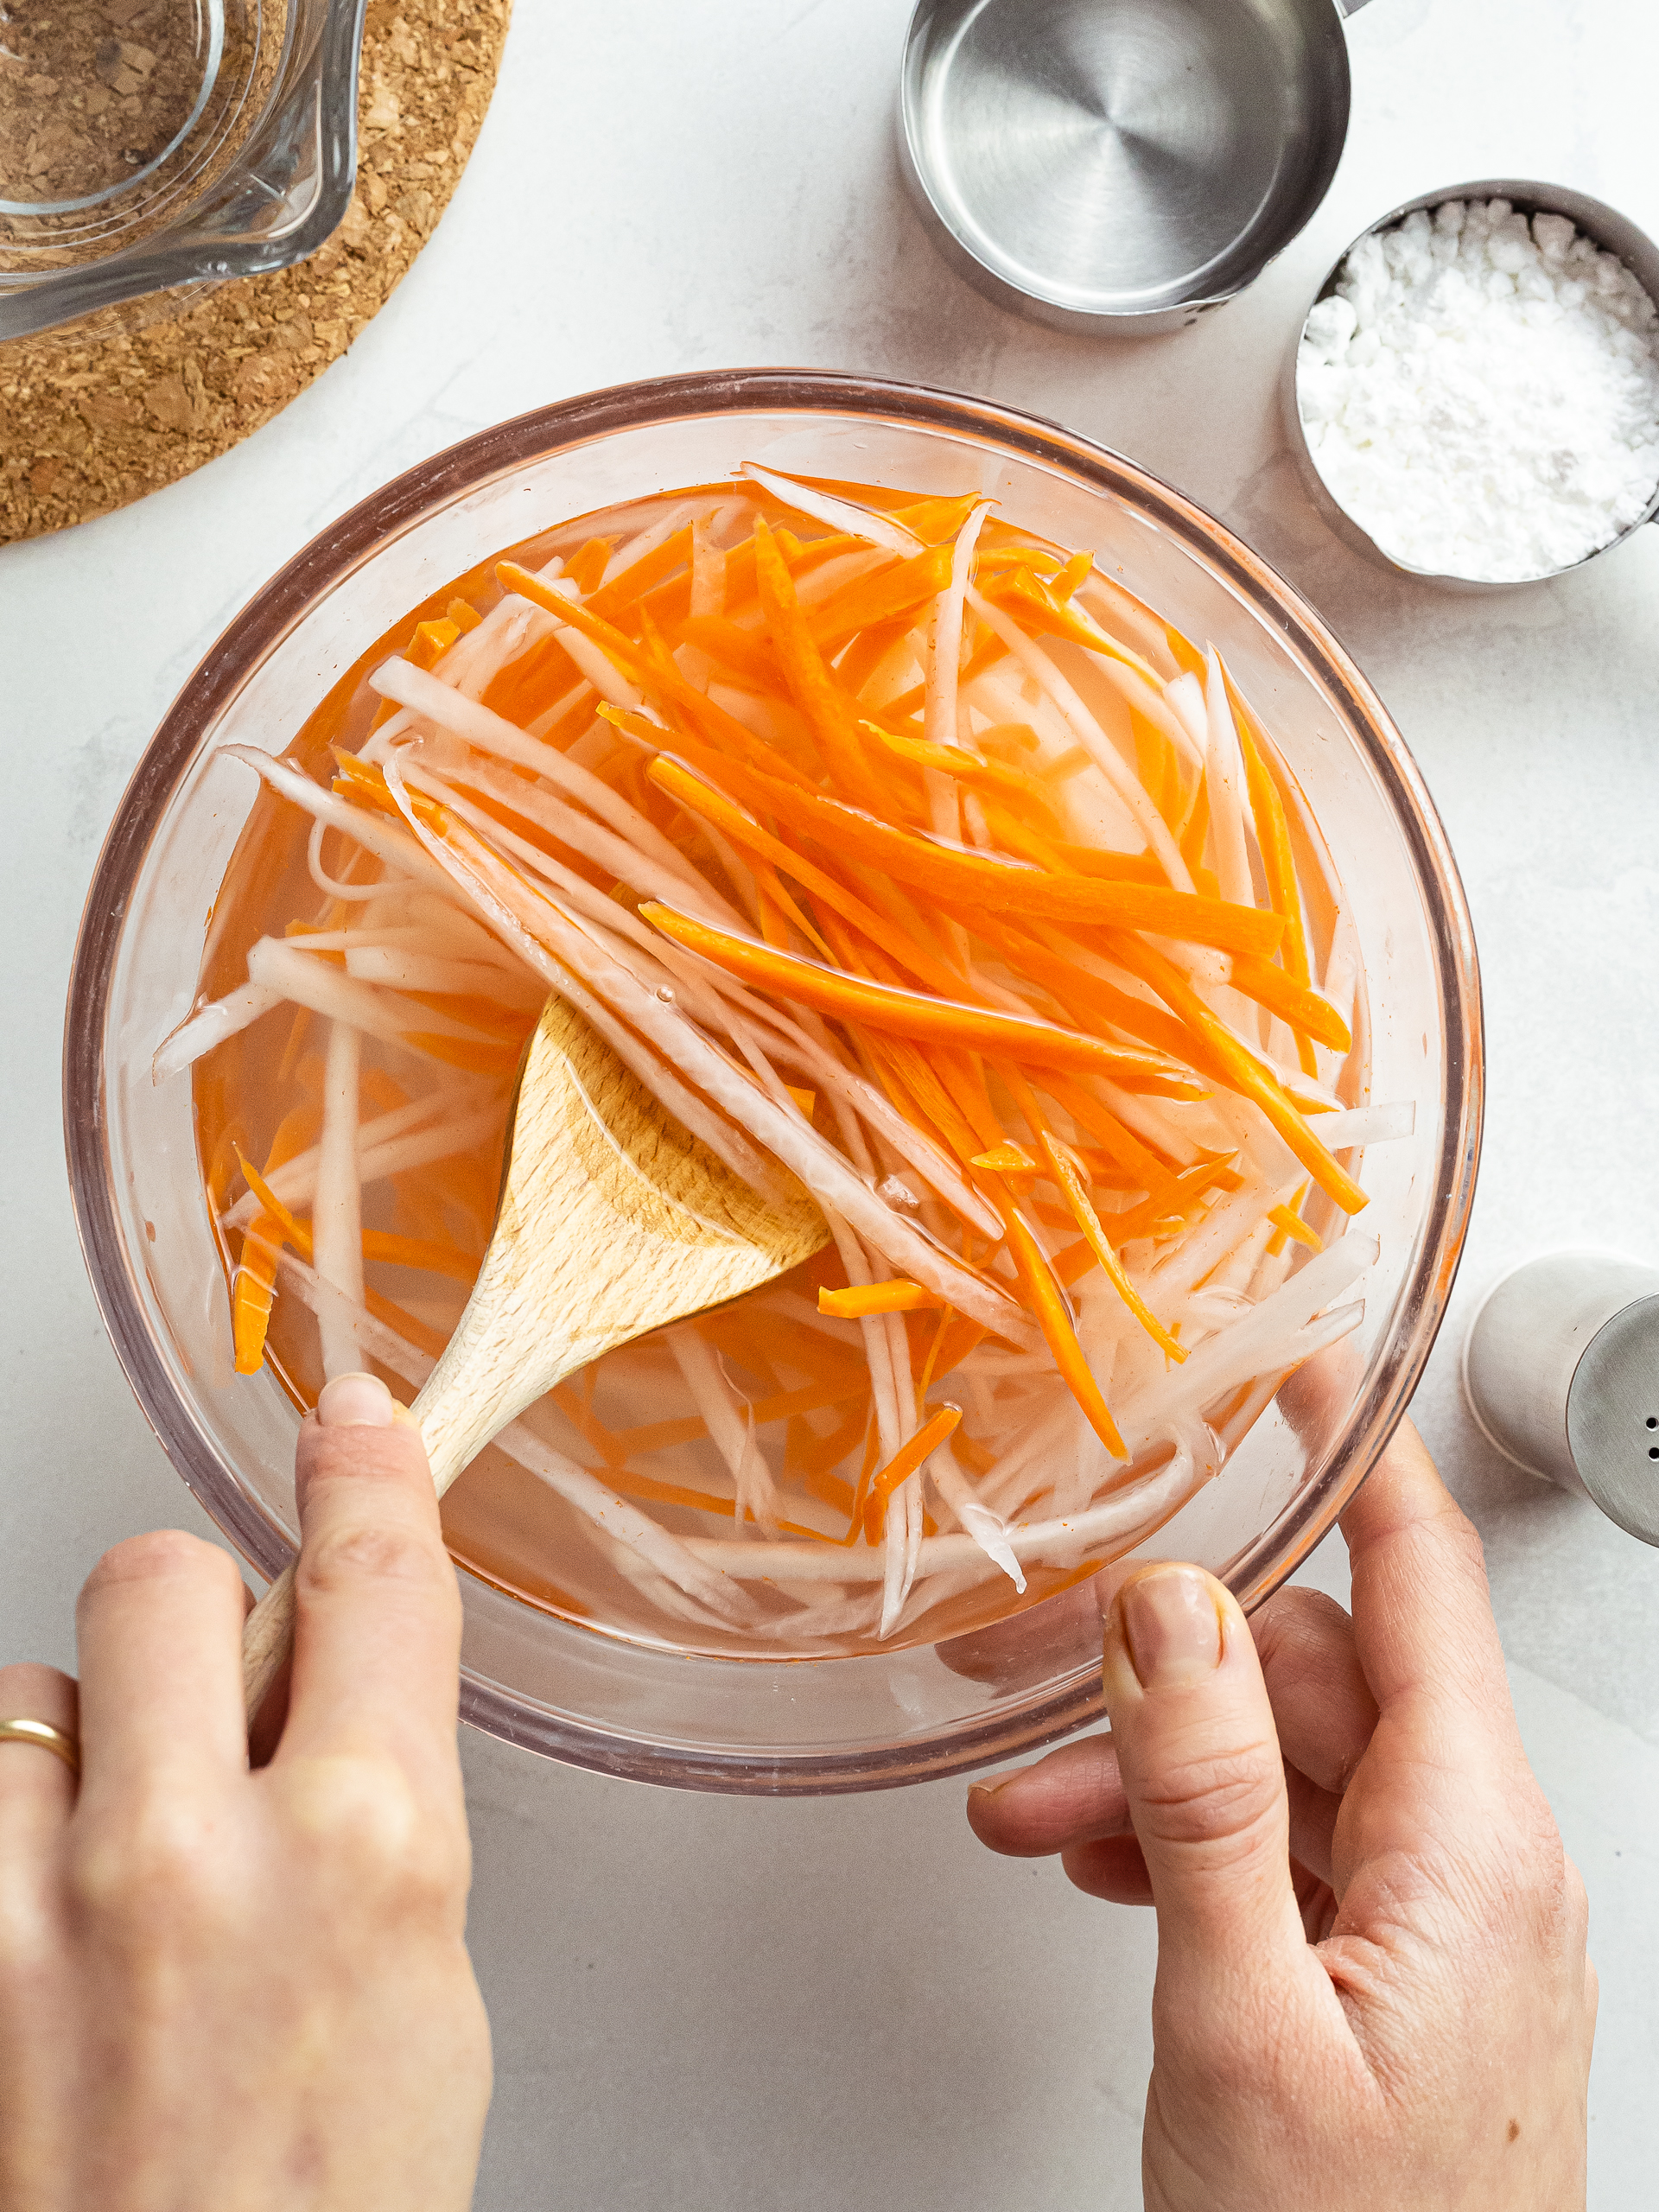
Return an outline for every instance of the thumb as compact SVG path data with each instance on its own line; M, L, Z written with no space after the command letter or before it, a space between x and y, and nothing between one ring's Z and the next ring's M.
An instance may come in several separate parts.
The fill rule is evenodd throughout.
M1305 1954L1306 1940L1288 1871L1288 1809L1280 1747L1255 1649L1243 1615L1226 1588L1197 1567L1159 1562L1119 1586L1105 1618L1103 1688L1129 1811L1150 1878L1159 1926L1160 1982L1167 1971L1192 1995L1259 1979L1274 1958Z

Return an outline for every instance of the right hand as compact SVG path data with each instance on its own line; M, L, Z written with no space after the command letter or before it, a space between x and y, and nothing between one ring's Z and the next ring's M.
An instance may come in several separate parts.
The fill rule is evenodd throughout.
M1586 1960L1586 1897L1520 1745L1476 1537L1410 1428L1403 1427L1343 1518L1352 1560L1354 1618L1311 1592L1283 1591L1248 1624L1225 1588L1196 1567L1159 1563L1126 1579L1106 1611L1104 1688L1113 1733L1071 1745L969 1799L971 1825L993 1849L1027 1857L1059 1850L1073 1882L1096 1895L1156 1905L1160 1942L1142 2164L1146 2204L1154 2212L1564 2212L1584 2204L1586 2086L1596 2005L1596 1976Z
M238 1649L247 1594L225 1552L178 1531L132 1538L106 1554L88 1580L79 1606L80 1780L53 1753L29 1743L0 1742L0 2205L13 2212L461 2212L469 2202L490 2083L488 2028L463 1941L469 1853L456 1741L460 1603L419 1433L372 1376L331 1382L300 1438L297 1484L302 1529L291 1694L269 1764L250 1769ZM73 1737L78 1686L50 1668L0 1669L0 1717L35 1719Z

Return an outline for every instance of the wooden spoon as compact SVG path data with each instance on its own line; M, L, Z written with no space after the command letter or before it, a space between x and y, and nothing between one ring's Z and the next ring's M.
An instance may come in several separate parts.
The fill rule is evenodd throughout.
M682 1126L576 1013L556 995L543 1007L521 1071L495 1227L470 1299L451 1339L414 1404L440 1497L490 1440L565 1376L621 1344L749 1292L798 1264L830 1241L823 1214L804 1193L781 1202L763 1198ZM245 1626L243 1660L247 1711L254 1715L292 1645L295 1568L289 1567L253 1610Z

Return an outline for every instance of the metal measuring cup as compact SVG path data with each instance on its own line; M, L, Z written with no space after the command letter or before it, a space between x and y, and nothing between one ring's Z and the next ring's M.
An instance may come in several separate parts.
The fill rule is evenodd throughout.
M1351 86L1343 23L1365 0L918 0L907 37L899 99L899 156L910 188L957 270L997 303L1053 327L1135 338L1183 327L1245 288L1299 233L1322 201L1344 149Z
M1659 1268L1601 1252L1567 1250L1532 1260L1505 1275L1488 1294L1469 1329L1463 1354L1463 1388L1473 1419L1495 1448L1521 1468L1592 1500L1618 1525L1649 1544L1659 1545Z
M1289 448L1310 502L1335 534L1366 558L1395 574L1419 577L1448 589L1473 593L1514 590L1568 572L1622 543L1644 524L1659 517L1659 483L1644 511L1605 544L1554 570L1533 578L1497 580L1462 577L1416 568L1385 552L1334 495L1319 472L1302 422L1298 395L1298 363L1303 332L1314 307L1334 294L1347 258L1365 238L1390 230L1416 211L1432 212L1448 202L1505 200L1529 219L1539 213L1561 215L1600 248L1618 258L1657 305L1659 302L1659 246L1620 212L1582 192L1534 180L1489 179L1445 187L1403 202L1359 233L1333 264L1298 325L1281 384Z

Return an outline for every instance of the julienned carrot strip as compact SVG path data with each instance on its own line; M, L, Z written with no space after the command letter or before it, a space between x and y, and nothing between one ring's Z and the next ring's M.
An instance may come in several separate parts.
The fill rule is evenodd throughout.
M413 1030L404 1033L404 1042L433 1058L473 1073L495 1075L511 1074L517 1067L522 1051L521 1044L459 1039Z
M1311 980L1303 912L1282 798L1266 765L1263 749L1266 741L1259 723L1222 663L1222 675L1244 761L1248 790L1272 906L1286 918L1286 935L1280 952L1284 969L1294 984L1306 987ZM1296 1028L1299 1060L1305 1074L1317 1075L1317 1063L1309 1038L1320 1036L1310 1025L1291 1025ZM1345 1027L1341 1024L1344 1043L1335 1048L1344 1052L1351 1046Z
M797 598L794 585L764 518L755 527L757 588L772 643L791 696L812 728L833 784L854 804L880 811L885 807L883 787L865 757L856 707L828 671Z
M239 1262L232 1281L232 1325L235 1369L241 1373L257 1372L263 1365L265 1338L274 1301L276 1276L285 1232L283 1224L267 1210L251 1224L244 1237ZM268 1176L315 1142L321 1117L318 1107L308 1104L291 1109L280 1122L266 1154L264 1173Z
M1155 886L1167 883L1156 856L1146 851L1132 855L1101 849L1057 839L1054 847L1071 872ZM1206 896L1218 896L1214 872L1200 867L1192 869L1197 882Z
M461 625L448 617L417 624L401 657L420 670L430 670L461 635ZM383 701L370 727L375 729L398 710L396 702Z
M962 988L961 978L922 947L903 935L823 870L766 831L724 793L690 773L680 763L663 754L647 770L650 780L690 810L702 816L734 842L759 855L838 912L918 978L944 994L953 995Z
M1210 800L1207 778L1200 776L1196 783L1191 810L1179 838L1180 852L1190 870L1194 869L1201 860L1208 840L1210 823Z
M339 771L331 786L336 795L345 797L397 818L401 818L378 765L360 761L355 755L334 747L334 756ZM410 791L410 803L418 817L438 835L445 835L448 819L441 804L424 793Z
M362 1232L364 1259L448 1275L470 1287L476 1278L480 1262L477 1255L469 1255L447 1242L429 1240L371 1230Z
M881 1540L889 1497L957 1428L962 1419L960 1408L943 1405L874 1476L871 1482L863 1515L866 1540L872 1547Z
M611 538L593 538L585 542L566 565L564 573L575 585L585 599L590 597L601 583L614 543Z
M448 1340L396 1303L372 1289L365 1289L364 1303L372 1315L435 1357L442 1355ZM315 1259L311 1231L276 1199L263 1179L238 1153L244 1176L268 1217L275 1220L283 1231L283 1238L308 1264Z
M744 629L723 615L689 616L670 633L678 643L693 645L720 664L747 689L759 688L764 693L783 689L783 676L777 657L764 634Z
M264 1179L253 1167L237 1147L236 1156L248 1187L257 1199L264 1214L278 1224L285 1238L308 1260L310 1254L310 1235L308 1230L274 1194Z
M1269 1243L1270 1252L1276 1247L1281 1250L1285 1238L1294 1239L1316 1252L1324 1249L1323 1240L1300 1217L1297 1208L1300 1203L1302 1193L1299 1193L1296 1201L1271 1208L1268 1216L1279 1233Z
M1038 1164L1023 1147L1012 1141L1005 1141L974 1157L969 1165L985 1171L1004 1175L1015 1174L1035 1175ZM1016 1072L1010 1066L1008 1073Z
M961 495L938 495L906 503L888 509L891 518L931 547L950 547L975 505L981 504L983 495L977 492ZM873 505L867 495L859 504Z
M950 995L976 1001L980 995L967 982L963 957L952 932L941 919L936 904L922 905L886 872L857 864L832 851L819 848L823 866L900 932L906 943L923 948L955 978Z
M1184 1362L1188 1355L1150 1310L1133 1285L1112 1247L1074 1166L1050 1133L1045 1132L1039 1141L1053 1180L1064 1195L1076 1223L1109 1281L1140 1325L1168 1357Z
M982 1147L978 1139L924 1055L910 1041L892 1037L876 1037L855 1028L855 1039L867 1053L882 1086L896 1109L965 1165Z
M930 842L803 785L785 784L737 760L710 758L707 771L749 806L806 832L831 851L880 869L942 899L1077 925L1143 930L1227 950L1271 954L1279 944L1285 925L1278 914L1196 895L1106 879L1061 876Z
M264 1365L265 1338L275 1296L275 1283L283 1235L281 1224L271 1216L262 1211L249 1226L243 1237L240 1257L232 1276L232 1312L235 1372L245 1374L257 1373Z
M852 1404L828 1435L821 1439L813 1436L801 1416L794 1417L789 1425L791 1440L789 1447L791 1461L809 1479L823 1477L842 1462L863 1438L868 1418L868 1406L862 1401ZM846 1497L840 1502L842 1510L850 1513L854 1495L852 1484L842 1484Z
M1035 922L1027 931L1010 925L1006 918L987 916L962 906L945 909L959 924L1005 957L1010 965L1049 989L1080 1028L1102 1020L1117 1028L1126 1029L1173 1059L1193 1065L1198 1041L1167 1011L1135 998L1067 958L1058 947L1069 947L1069 939L1052 926Z
M977 1059L970 1054L935 1045L925 1058L974 1131L975 1151L969 1160L999 1147L1006 1141L1006 1133L989 1098Z
M495 575L503 588L530 600L597 644L623 675L671 702L699 729L707 731L743 760L753 762L771 779L810 790L810 780L786 759L685 680L670 661L661 664L621 632L581 603L569 599L513 562L498 563ZM612 710L606 718L658 748L673 734L629 712ZM709 764L728 767L727 757L696 740L693 741Z
M925 1039L1003 1054L1015 1060L1115 1075L1125 1070L1147 1080L1163 1077L1169 1070L1161 1058L1135 1048L1118 1047L1053 1024L924 995L833 969L714 927L657 902L643 902L639 914L683 946L749 982L835 1015L914 1039Z
M899 641L913 634L912 619L908 614L883 624L874 625L858 633L836 663L838 679L849 694L859 698L880 664Z
M463 633L468 632L478 626L483 619L468 601L458 597L449 601L445 609L445 618L456 625L457 629Z
M620 1494L729 1517L736 1518L735 1501L679 1485L665 1483L639 1473L628 1467L607 1465L607 1484ZM834 1541L817 1529L779 1519L776 1526L789 1535L823 1542Z
M1000 1206L1007 1230L1007 1242L1027 1301L1061 1376L1094 1431L1114 1458L1124 1461L1129 1455L1085 1358L1050 1262L1032 1230L1015 1208L1005 1202Z
M1249 956L1234 956L1231 979L1234 988L1280 1016L1296 1031L1312 1038L1344 1054L1351 1049L1351 1034L1334 1007L1308 987L1297 982L1287 969Z
M1139 1185L1153 1193L1166 1186L1173 1178L1168 1165L1081 1085L1046 1073L1039 1086L1124 1169L1139 1179Z
M1368 1204L1368 1197L1339 1165L1289 1099L1277 1078L1254 1057L1213 1014L1174 963L1146 943L1124 932L1111 932L1113 955L1129 972L1148 984L1205 1042L1214 1066L1239 1092L1257 1104L1300 1161L1332 1198L1348 1214L1357 1213Z
M691 527L687 524L593 594L588 603L590 611L601 620L614 622L649 590L690 561L691 546Z
M1128 1212L1112 1217L1112 1228L1119 1248L1144 1236L1173 1234L1197 1206L1198 1200L1211 1187L1225 1185L1235 1154L1224 1154L1195 1163Z
M860 726L886 751L912 767L950 774L978 792L1024 804L1040 815L1048 829L1058 830L1058 819L1038 779L994 760L984 760L957 746L939 745L893 731L876 720L865 718ZM1048 848L1058 852L1058 844Z
M955 1314L955 1309L946 1305L939 1313L938 1321L930 1332L929 1348L919 1376L915 1375L913 1342L909 1349L918 1414L921 1412L927 1390L934 1378L936 1367Z
M757 855L753 863L757 889L766 904L774 907L779 915L791 922L826 960L834 960L833 951L782 881L777 869L768 861ZM786 938L774 938L767 934L766 941L785 950L789 950Z
M818 650L828 658L858 633L912 612L944 590L950 579L951 548L947 543L858 578L833 594L807 618Z
M1161 691L1157 674L1141 656L1113 638L1086 614L1058 598L1027 566L1017 566L988 581L984 594L1014 617L1030 635L1052 635L1123 664Z
M880 1433L874 1407L868 1414L863 1456L846 1534L842 1540L843 1546L850 1547L862 1532L865 1505L880 1451Z
M838 1290L821 1287L818 1294L818 1312L840 1319L855 1319L875 1313L942 1309L945 1301L920 1286L899 1278L865 1286L855 1286Z

